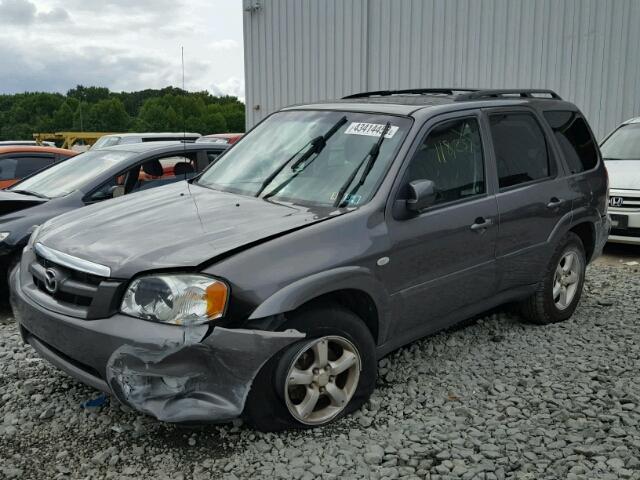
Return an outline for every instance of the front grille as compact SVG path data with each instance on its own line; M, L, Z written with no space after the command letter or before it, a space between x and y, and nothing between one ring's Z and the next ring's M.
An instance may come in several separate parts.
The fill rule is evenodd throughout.
M611 194L609 200L609 204L610 208L621 209L640 209L640 197L634 197ZM622 204L618 203L622 200Z
M56 300L56 301L69 306L87 308L90 306L101 282L105 279L98 276L75 270L60 265L37 254L35 260L29 268L34 284L40 291ZM46 281L47 270L54 272L57 280L56 287L53 291L47 287Z
M640 228L635 228L619 229L613 228L610 233L610 235L622 236L627 237L640 237Z

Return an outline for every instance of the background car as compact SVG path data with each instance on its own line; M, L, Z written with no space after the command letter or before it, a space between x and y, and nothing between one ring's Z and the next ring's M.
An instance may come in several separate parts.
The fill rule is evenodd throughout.
M0 188L6 188L14 184L21 179L26 177L37 171L73 156L77 155L77 152L70 150L53 147L33 146L0 146Z
M215 143L228 144L230 145L235 143L245 134L241 133L222 133L218 134L205 135L201 137L196 140L196 142L201 143Z
M202 136L198 133L176 132L165 132L163 133L130 133L112 134L101 136L91 148L94 149L103 148L117 145L137 143L147 142L168 141L178 141L193 142Z
M54 165L29 177L0 193L0 297L4 292L2 282L6 280L7 271L15 261L35 227L47 220L68 211L115 197L191 178L217 159L228 146L215 144L187 144L179 142L153 142L118 146L88 151L62 163ZM149 212L152 216L158 212Z
M6 140L4 141L0 141L0 146L40 146L40 145L44 146L48 146L55 147L56 146L54 142L46 141L39 143L34 140Z
M640 245L640 117L625 121L613 131L602 143L600 147L609 176L609 211L612 222L612 229L608 240L611 242L633 244Z

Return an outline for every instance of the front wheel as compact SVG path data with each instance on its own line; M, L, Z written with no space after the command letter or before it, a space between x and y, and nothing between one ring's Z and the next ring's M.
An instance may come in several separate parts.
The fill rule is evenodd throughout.
M275 431L292 428L306 428L324 425L360 407L369 397L375 386L377 366L374 341L364 322L352 312L337 305L322 305L293 313L291 319L282 327L286 329L296 329L307 334L306 338L292 345L266 363L254 380L245 405L244 416L251 425L262 431Z
M565 237L559 244L548 265L544 277L538 286L536 292L528 299L522 303L522 312L525 318L534 323L543 324L555 323L568 319L574 312L581 296L585 277L586 265L586 256L582 242L578 236L570 232Z

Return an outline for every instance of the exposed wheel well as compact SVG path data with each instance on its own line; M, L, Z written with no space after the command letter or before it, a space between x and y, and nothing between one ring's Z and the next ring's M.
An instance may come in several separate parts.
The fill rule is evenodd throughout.
M595 230L593 225L589 222L585 222L577 225L573 227L570 231L578 235L582 242L584 247L587 260L589 262L594 252L595 246Z
M355 289L345 289L324 294L305 303L300 308L309 306L318 302L331 302L336 303L350 310L360 318L361 318L371 333L376 345L378 344L379 324L379 319L377 307L370 295L363 291Z

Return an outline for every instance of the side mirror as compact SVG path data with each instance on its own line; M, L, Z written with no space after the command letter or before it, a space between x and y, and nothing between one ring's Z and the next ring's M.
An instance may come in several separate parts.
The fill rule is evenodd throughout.
M406 200L406 208L413 212L419 212L432 205L433 205L436 199L436 190L435 183L430 180L414 180L408 184L410 194L412 198Z
M110 193L111 191L111 196L112 198L116 198L124 195L125 193L125 187L121 185L117 185L112 187L111 186Z

